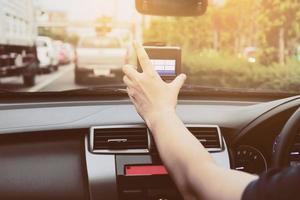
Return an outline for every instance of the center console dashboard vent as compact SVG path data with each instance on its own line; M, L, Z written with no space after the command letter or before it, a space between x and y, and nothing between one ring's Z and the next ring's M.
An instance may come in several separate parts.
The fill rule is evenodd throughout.
M194 125L190 125L186 127L188 128L188 129L198 140L208 151L220 151L223 149L222 146L222 142L220 129L218 126L214 126Z
M190 124L186 125L187 128L209 152L218 152L223 150L223 142L220 129L219 126L215 125L201 125L193 124ZM154 154L158 153L157 148L153 139L152 137L151 144L151 153L155 153Z
M151 136L150 137L150 132L145 125L112 125L110 126L98 126L90 128L90 135L89 139L90 147L91 152L95 153L114 154L148 153L150 152L155 154L158 153L156 147L155 142ZM220 128L216 125L199 125L194 124L190 125L186 125L187 128L199 141L209 152L217 152L223 150L223 140L221 134Z
M90 143L91 151L95 153L113 153L111 154L118 153L148 153L149 145L149 135L148 130L146 126L138 125L119 125L115 126L107 126L91 127L90 132Z

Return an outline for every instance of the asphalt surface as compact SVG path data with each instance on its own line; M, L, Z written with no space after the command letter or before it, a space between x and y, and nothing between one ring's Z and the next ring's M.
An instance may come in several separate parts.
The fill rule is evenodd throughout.
M60 66L58 70L48 73L44 73L36 76L36 85L32 87L25 87L23 84L22 77L16 77L0 78L0 89L8 90L13 91L28 92L32 92L55 91L60 91L74 89L78 89L87 86L76 85L74 81L74 64L70 64L66 65Z

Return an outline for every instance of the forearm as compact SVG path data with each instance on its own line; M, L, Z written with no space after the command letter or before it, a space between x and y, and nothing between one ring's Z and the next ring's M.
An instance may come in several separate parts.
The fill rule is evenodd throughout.
M152 133L161 157L170 174L173 178L176 184L181 191L182 194L186 195L190 195L191 193L195 193L190 177L189 177L191 173L198 174L201 166L202 165L197 165L196 162L201 161L202 164L207 163L215 163L210 155L199 142L186 128L175 112L162 112L159 116L152 120L146 121Z
M127 91L138 112L144 119L152 132L161 157L164 163L185 199L239 199L246 186L255 176L226 169L222 169L217 166L210 155L194 136L188 131L175 112L179 91L187 77L183 74L177 76L170 84L163 81L153 67L149 58L143 47L139 44L135 44L137 53L143 72L139 73L133 68L129 66L124 66L123 70L126 75L122 78L127 86Z
M165 112L157 116L156 119L148 121L147 123L151 130L161 157L170 174L173 178L181 193L188 199L192 199L192 197L207 199L233 199L240 199L241 195L248 183L256 178L255 176L233 170L223 169L217 166L210 155L192 134L187 130L182 122L176 114L171 112Z

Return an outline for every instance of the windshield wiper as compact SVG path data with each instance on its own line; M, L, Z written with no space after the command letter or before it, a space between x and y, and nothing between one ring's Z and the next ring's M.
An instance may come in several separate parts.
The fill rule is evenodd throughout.
M230 88L216 87L196 85L185 84L180 91L180 95L185 96L190 96L188 95L197 96L209 95L224 96L252 96L250 95L259 96L290 96L299 95L295 93L281 92L269 90L260 90L240 88ZM65 91L61 91L60 93L67 94L73 94L102 95L127 95L126 85L122 84L118 84L114 85L102 86L97 86L89 87L78 89Z
M99 86L95 86L82 88L70 90L60 91L59 93L69 94L73 94L92 93L102 93L100 94L107 93L120 93L125 94L127 93L126 86L123 84L115 84L117 85ZM184 85L181 90L181 93L196 93L201 92L201 93L206 91L208 92L212 92L225 91L225 89L219 88L202 86L194 85ZM230 90L229 88L228 91Z
M282 97L295 96L300 94L295 93L278 91L268 90L257 89L237 88L233 88L215 87L207 86L195 85L191 85L185 84L182 88L180 92L181 95L191 95L195 96L200 95L212 95L223 96L221 95L228 96L226 95L233 96L270 96L276 97L274 96Z
M121 97L127 96L127 92L125 84L115 84L113 85L91 86L77 89L69 90L57 91L33 92L24 92L1 89L0 90L1 97L14 96L42 97L57 96L67 96L71 97L74 96L97 96L118 97L123 96ZM180 91L180 96L215 96L224 97L228 96L243 97L252 97L254 96L259 97L263 97L282 98L286 97L300 95L296 93L275 91L269 90L270 91L239 88L228 88L205 86L197 85L185 84Z
M101 95L125 94L127 93L125 85L121 84L116 84L116 85L98 86L86 87L77 89L60 91L57 93L70 94L103 94Z
M184 92L234 92L245 93L258 92L258 90L250 89L238 88L234 88L216 87L209 86L193 85L186 84L182 87L181 91ZM260 92L262 92L261 90Z
M0 94L9 94L22 93L22 92L12 90L4 89L0 89Z
M70 90L56 91L47 91L35 92L17 91L3 89L0 89L0 95L1 99L9 97L19 98L20 97L60 97L65 96L63 97L82 96L109 96L113 97L126 96L127 94L126 87L123 85L111 85L107 86L97 86L82 88Z

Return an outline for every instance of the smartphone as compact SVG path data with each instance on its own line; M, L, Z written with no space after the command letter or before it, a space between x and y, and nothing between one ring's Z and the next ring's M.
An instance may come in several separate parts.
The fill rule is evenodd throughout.
M158 46L144 46L145 49L150 59L153 66L158 73L162 78L164 80L171 80L181 73L181 48L179 47ZM142 71L139 61L138 62L138 71Z

